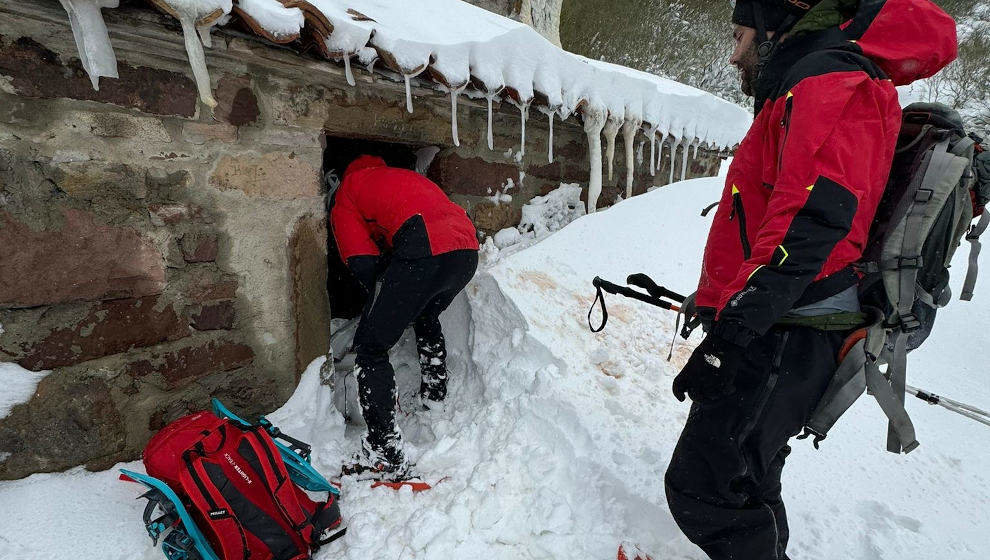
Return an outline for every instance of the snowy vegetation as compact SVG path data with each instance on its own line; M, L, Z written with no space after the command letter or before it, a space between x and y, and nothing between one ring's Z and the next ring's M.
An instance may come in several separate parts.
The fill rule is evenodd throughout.
M563 47L573 52L659 74L713 93L751 108L751 101L740 93L736 71L727 64L732 45L729 27L731 8L728 1L686 0L616 0L606 3L590 0L569 0L564 3L561 19L561 36ZM957 19L960 42L959 59L934 78L915 86L910 93L912 99L942 102L961 110L970 125L990 136L990 3L985 0L936 0L937 4ZM603 20L609 21L608 28L601 25Z

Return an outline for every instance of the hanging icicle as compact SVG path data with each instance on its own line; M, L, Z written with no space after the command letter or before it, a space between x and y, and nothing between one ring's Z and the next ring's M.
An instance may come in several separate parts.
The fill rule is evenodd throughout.
M185 45L201 101L211 109L216 107L217 103L212 94L210 79L205 60L205 55L201 41L195 25L195 17L187 13L179 12L179 19L183 33Z
M554 111L547 111L547 114L549 122L549 129L548 152L548 162L553 164L554 158Z
M207 48L212 48L212 39L211 35L212 25L207 25L205 26L197 27L197 30L203 45Z
M587 213L594 213L597 208L597 202L602 190L603 169L601 136L606 120L604 110L595 108L586 107L584 114L584 128L588 138L590 162L590 171Z
M411 89L411 79L412 75L404 74L405 89L406 97L406 104L407 112L411 114L414 112L413 107Z
M653 129L646 133L650 135L650 177L651 177L657 174L657 168L653 165L656 160L657 140L657 136Z
M683 142L682 154L680 179L681 181L685 180L686 176L687 166L688 150L690 143L686 138Z
M465 89L466 85L456 88L450 90L451 104L451 129L452 139L455 146L460 146L458 128L458 95Z
M654 131L654 137L657 141L657 161L653 164L653 168L657 170L658 174L660 171L661 165L663 162L663 141L664 137L662 136L657 137Z
M679 144L674 142L674 137L671 137L669 142L670 146L670 168L669 172L668 185L674 182L674 168L677 145Z
M350 59L351 55L345 53L343 56L343 60L345 69L345 75L347 82L350 86L355 86L356 82L353 73Z
M490 93L486 95L487 103L487 142L489 151L494 149L493 124L493 105L494 95Z
M628 119L624 121L622 128L625 152L626 168L626 199L631 198L634 180L635 158L635 152L634 143L636 132L641 126L641 121L632 121Z
M116 57L110 42L106 26L100 8L115 8L119 5L117 0L82 1L78 0L59 0L68 15L81 64L89 76L94 89L99 91L99 77L118 78Z
M614 164L615 142L622 123L618 119L608 118L604 127L604 133L606 140L606 156L608 168L608 178L610 182L613 180L614 172Z
M522 158L525 154L526 130L526 124L528 116L529 103L516 105L520 108L521 122L521 140L519 158Z
M692 160L696 160L697 158L697 152L699 144L700 143L695 142L692 146L693 146L692 156Z

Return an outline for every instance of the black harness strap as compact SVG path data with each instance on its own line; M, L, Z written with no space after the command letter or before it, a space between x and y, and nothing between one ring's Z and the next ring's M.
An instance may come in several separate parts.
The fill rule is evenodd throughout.
M588 322L590 330L594 333L598 333L604 329L608 320L608 313L606 308L604 295L600 284L596 281L595 285L596 289L596 296L588 313ZM591 316L595 307L599 302L601 303L602 315L602 320L600 325L597 329L592 325Z

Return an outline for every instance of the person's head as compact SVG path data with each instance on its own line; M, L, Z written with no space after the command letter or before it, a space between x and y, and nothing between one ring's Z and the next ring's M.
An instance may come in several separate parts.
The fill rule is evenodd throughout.
M753 96L758 75L759 51L760 44L773 38L779 29L786 26L789 30L791 25L815 5L820 0L737 0L733 3L732 30L735 46L728 62L740 71L740 86L743 93L748 96Z
M755 28L733 23L732 30L735 46L729 60L729 64L736 67L739 72L740 88L743 94L747 96L753 96L758 75L758 65L759 59L757 49L756 32Z
M350 163L346 169L344 175L345 177L350 174L360 170L378 167L386 167L386 162L381 157L369 155L361 155Z

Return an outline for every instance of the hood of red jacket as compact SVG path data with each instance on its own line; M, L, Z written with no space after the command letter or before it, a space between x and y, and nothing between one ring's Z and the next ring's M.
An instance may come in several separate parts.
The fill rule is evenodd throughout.
M357 171L367 169L387 166L385 161L381 157L368 155L361 155L349 164L345 171L345 176Z
M848 37L857 44L864 54L880 66L895 85L905 85L917 80L932 76L956 58L958 46L955 21L931 0L861 0L857 15L843 27Z

